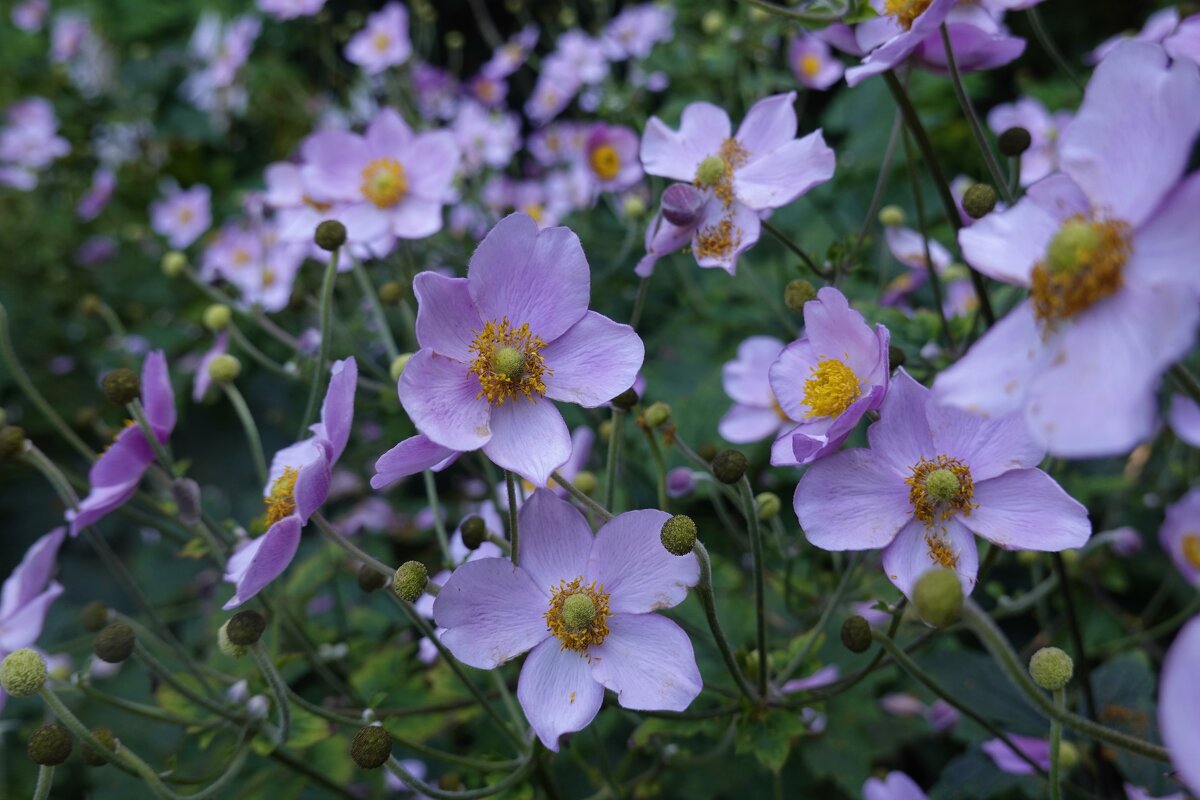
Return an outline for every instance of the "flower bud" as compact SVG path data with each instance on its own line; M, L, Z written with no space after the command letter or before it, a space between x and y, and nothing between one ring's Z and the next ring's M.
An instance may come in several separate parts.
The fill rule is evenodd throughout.
M881 224L888 227L896 227L904 225L905 221L905 213L899 206L893 205L887 205L880 209L878 219Z
M397 356L390 365L389 373L393 381L398 381L404 369L408 362L412 357L413 353L405 353Z
M468 549L473 551L478 549L487 538L487 530L485 521L478 515L472 515L464 519L460 527L463 543Z
M8 654L0 664L0 684L5 692L14 697L25 697L38 693L48 678L47 666L42 656L32 649L22 648Z
M1060 765L1063 770L1070 770L1079 764L1080 758L1078 750L1070 741L1060 741L1059 754Z
M586 470L582 470L572 479L572 483L579 491L589 495L596 491L598 487L598 479L594 473Z
M1016 157L1028 150L1031 144L1031 133L1023 127L1015 126L1004 131L999 137L999 150L1005 157Z
M664 548L674 556L684 556L693 551L697 538L697 527L693 519L685 515L675 515L666 521L661 528L660 540Z
M811 282L798 278L789 281L785 287L784 297L787 307L793 311L802 312L806 303L816 298L817 291Z
M728 449L718 453L712 461L713 474L720 482L731 485L737 483L744 475L748 466L748 462L746 456L738 450Z
M357 765L365 769L375 769L381 767L390 758L393 742L390 733L381 726L372 725L361 728L355 735L352 741L350 750L352 758Z
M96 636L93 643L93 651L98 658L106 663L117 664L122 662L129 658L133 651L136 641L135 633L130 625L120 622L115 622L104 627Z
M95 633L103 629L109 623L109 615L107 607L99 601L91 601L82 608L80 615L81 623L85 630Z
M228 631L229 621L227 620L218 630L218 648L226 655L232 658L240 658L246 655L247 649L246 647L234 644L229 638Z
M1061 689L1069 683L1073 675L1074 664L1072 658L1064 651L1056 647L1044 647L1035 652L1029 662L1029 672L1035 683L1042 688L1051 691Z
M464 34L460 31L456 30L451 30L446 33L444 37L444 41L447 48L453 50L459 49L463 47L465 42Z
M416 601L422 594L428 582L428 574L427 569L421 562L409 561L401 565L396 571L393 581L393 590L401 599L411 603Z
M462 779L456 772L448 772L441 775L438 779L438 788L447 791L460 791L463 787Z
M202 320L205 327L213 332L218 332L224 330L229 324L232 318L232 312L229 306L222 304L212 304L205 309Z
M716 9L711 9L704 14L701 20L701 25L702 29L705 34L712 35L723 29L725 25L725 18L721 11Z
M102 306L102 302L98 296L92 293L89 293L84 295L80 302L80 310L86 315L92 316L98 314Z
M895 345L889 345L888 350L889 365L891 369L899 368L905 364L907 359L905 351L901 348Z
M615 407L621 410L628 410L634 407L639 401L639 395L633 388L629 388L612 399L611 404Z
M650 427L657 427L663 424L669 420L671 415L671 407L667 404L663 402L656 402L647 408L644 414L644 421Z
M625 214L630 218L637 219L643 216L647 209L646 200L640 196L635 194L630 194L624 200L622 208Z
M117 368L106 373L101 380L101 390L107 400L115 405L124 406L140 397L140 381L137 374L128 368Z
M393 305L401 302L405 295L405 290L403 285L396 281L389 281L382 284L378 291L379 297L382 302Z
M171 482L170 487L171 496L176 505L177 515L183 524L190 527L198 524L201 520L201 498L199 485L195 480L188 478L178 478Z
M16 459L24 452L26 436L24 429L18 426L6 425L0 428L0 462Z
M664 191L661 199L662 215L671 224L680 227L690 228L698 223L702 215L705 203L705 198L703 193L690 184L677 183L670 186ZM724 165L718 165L722 170Z
M50 723L39 727L30 738L27 747L27 752L31 760L38 765L51 767L60 765L66 761L72 751L73 745L73 740L68 730L60 724Z
M246 710L249 718L256 721L262 721L268 717L270 706L270 700L264 695L258 694L249 698L246 703Z
M991 212L995 208L997 201L997 194L995 188L985 183L975 183L968 187L963 196L963 208L972 219L979 219Z
M324 220L316 228L314 238L317 245L322 249L328 252L333 252L344 244L347 236L345 226L337 220Z
M844 646L853 653L862 653L871 647L872 640L871 627L865 618L859 615L855 615L846 619L841 628L840 637Z
M611 435L612 427L611 419L604 419L597 427L597 434L602 441L608 441Z
M182 252L176 251L169 251L163 257L161 264L161 268L164 274L169 278L175 278L181 275L187 266L187 258Z
M759 519L765 521L772 519L778 515L782 508L782 502L778 495L772 492L762 492L756 496L755 503Z
M259 641L266 627L266 621L262 614L252 609L248 609L237 613L230 618L226 624L226 631L231 643L238 646L247 647L254 645Z
M226 353L217 355L209 362L208 372L211 379L219 383L231 383L237 379L240 374L241 368L240 360L235 356Z
M387 577L369 565L364 564L359 567L357 574L357 582L361 591L369 594L383 587L387 582Z
M703 442L696 447L696 452L701 458L707 462L712 462L715 458L718 452L716 445L711 442Z
M666 491L668 496L674 499L686 497L694 491L696 484L695 476L692 470L686 467L678 467L669 471L666 476Z
M918 614L928 623L938 628L944 628L954 623L960 617L963 603L963 594L961 584L955 571L943 568L926 571L918 580L913 590L912 599Z
M94 767L101 767L109 762L108 754L95 750L88 742L81 742L80 754L87 765ZM117 741L111 729L103 726L91 729L92 734L111 754L116 752Z

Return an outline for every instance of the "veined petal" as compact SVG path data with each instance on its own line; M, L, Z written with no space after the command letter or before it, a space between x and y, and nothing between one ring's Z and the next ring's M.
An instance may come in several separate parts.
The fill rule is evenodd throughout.
M562 735L582 730L592 721L603 703L604 689L594 678L586 656L571 650L563 649L557 639L552 637L542 642L529 654L522 668L518 682L517 695L523 711L544 746L555 753L559 748L558 740Z
M608 522L598 531L591 549L586 578L602 586L610 596L610 608L614 614L642 614L656 609L673 607L685 599L689 588L699 581L699 564L694 554L675 556L667 552L661 543L661 528L671 515L659 510L640 510L623 513Z
M433 613L437 625L446 628L441 640L458 659L467 665L482 669L491 669L536 646L550 635L545 619L549 604L547 597L537 587L527 573L504 558L485 558L467 562L455 570L440 591L434 604Z
M969 595L974 588L978 566L978 555L974 534L953 518L931 528L915 519L905 526L883 552L883 568L890 581L910 599L916 583L924 573L932 569L946 567L954 569L960 580L964 595Z
M685 632L674 622L658 614L616 614L608 619L609 634L602 643L589 649L592 676L607 688L615 692L622 707L638 710L685 710L700 692L703 685L690 640Z

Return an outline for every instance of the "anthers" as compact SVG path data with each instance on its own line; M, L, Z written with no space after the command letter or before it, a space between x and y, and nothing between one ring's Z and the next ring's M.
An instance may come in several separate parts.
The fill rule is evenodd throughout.
M1076 216L1066 220L1048 247L1044 259L1035 265L1031 278L1031 295L1034 313L1044 332L1051 332L1057 324L1078 314L1115 293L1123 286L1123 271L1131 252L1129 224L1118 221L1093 221Z
M294 496L295 484L298 477L298 472L294 467L285 467L282 474L272 483L269 495L264 500L267 511L267 523L268 527L294 513L296 509L296 505Z
M506 317L497 322L489 320L477 334L470 347L475 356L468 370L477 376L482 386L477 396L485 396L491 405L497 406L521 393L532 402L546 392L544 377L553 373L540 353L547 343L534 334L527 323L514 328Z
M806 418L810 419L818 417L837 417L842 413L861 396L861 382L852 369L840 360L822 356L816 366L812 367L810 376L806 381L804 387L804 402L809 408Z
M609 605L610 595L604 591L603 585L597 586L594 581L585 585L582 577L577 577L569 582L564 580L554 589L550 605L545 615L548 630L560 640L562 648L584 654L590 646L602 644L609 632L606 619L610 615Z
M923 457L910 467L912 474L904 480L910 487L909 497L915 517L931 529L937 521L944 521L960 513L967 517L978 504L973 501L974 484L969 466L960 460L942 454L931 460ZM957 481L957 486L951 491L950 477ZM931 543L931 556L934 547Z

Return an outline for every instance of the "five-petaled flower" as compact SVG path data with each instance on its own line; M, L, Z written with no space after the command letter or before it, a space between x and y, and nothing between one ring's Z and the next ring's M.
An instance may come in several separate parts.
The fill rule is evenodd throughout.
M0 659L13 651L33 646L41 634L45 618L50 606L64 592L64 587L53 578L58 550L67 534L64 528L58 528L41 537L33 544L5 582L0 597ZM3 708L7 694L0 688L0 712Z

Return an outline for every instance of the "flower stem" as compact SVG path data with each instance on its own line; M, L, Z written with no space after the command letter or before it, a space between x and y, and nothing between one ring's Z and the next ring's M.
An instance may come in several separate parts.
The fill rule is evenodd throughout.
M822 280L828 280L830 276L818 266L814 260L800 246L773 224L766 220L761 220L759 225L781 243L799 257L806 267Z
M1083 689L1089 717L1094 721L1098 720L1096 704L1090 678L1090 669L1069 580L1065 563L1060 552L1053 552L1052 558L1063 596L1070 633L1076 653L1075 663Z
M648 276L640 280L638 291L629 323L630 327L636 330L640 320L648 292L650 279Z
M906 160L905 164L911 186L919 231L922 239L926 269L934 297L934 302L941 325L942 332L948 346L953 350L956 346L954 336L945 312L941 279L933 263L928 234L928 226L925 215L924 203L916 176L915 163L908 134L903 137Z
M828 600L817 623L808 635L805 645L788 664L777 678L778 683L786 682L811 654L817 643L834 610L836 609L849 586L851 576L856 570L861 561L861 553L854 553L845 569L833 594Z
M258 429L252 414L239 389L231 382L221 381L219 385L231 404L242 426L260 484L264 486L268 483L268 472L260 436Z
M256 642L249 650L271 691L277 708L277 723L278 727L276 742L278 746L284 746L290 737L291 717L287 686L271 661L270 656L265 652L260 643Z
M800 11L794 8L780 5L764 0L738 0L741 2L764 11L787 18L808 22L828 23L839 20L848 12L848 6L844 3L841 8L822 13Z
M1051 800L1061 800L1061 756L1062 722L1057 718L1052 718L1050 726L1050 794ZM1065 692L1062 687L1053 691L1053 705L1060 712L1065 712Z
M510 557L514 566L519 565L519 518L516 499L516 492L515 479L512 472L505 470L505 477L506 481L509 521L509 537L511 545Z
M696 586L713 638L729 672L744 696L752 702L758 702L759 696L750 685L737 662L720 623L715 603L715 598L712 580L712 569L710 556L702 543L697 540L693 550L700 564L700 579Z
M582 491L556 470L552 475L553 480L571 496L583 505L586 509L599 516L605 521L613 519L614 515L595 500Z
M449 542L441 510L434 474L431 470L423 470L423 476L424 486L427 500L433 513L435 533L441 554L444 566L450 569L453 560L450 554Z
M1080 92L1084 92L1084 86L1072 69L1045 29L1035 7L1026 8L1026 17L1036 38L1054 63Z
M648 427L642 427L647 439L655 465L658 508L665 511L669 509L666 491L666 466L662 452L653 430Z
M272 359L264 353L255 345L248 338L235 323L231 321L227 328L231 337L238 347L248 355L250 359L274 374L291 381L300 380L300 376L295 370L290 370Z
M1177 363L1170 368L1170 373L1172 377L1176 382L1195 402L1200 403L1200 380L1194 375L1181 363Z
M531 754L516 771L495 784L481 788L455 791L445 790L424 782L406 770L400 762L392 755L386 763L387 768L398 777L412 790L436 800L474 800L499 794L525 781L535 764L535 759Z
M195 691L179 680L171 670L150 653L141 642L135 642L133 655L144 668L189 700L221 716L235 719L240 722L245 720L239 715L231 716L231 712L223 704L202 695ZM201 676L197 673L196 678L201 681Z
M382 304L367 272L358 258L351 258L353 275L370 308L389 359L389 364L399 356L399 351L387 320Z
M608 509L614 510L617 471L620 449L621 430L624 414L621 410L614 406L612 410L608 447L605 480L603 506Z
M332 310L335 280L340 249L332 252L324 276L321 289L319 308L320 326L320 337L317 357L313 372L308 398L297 438L303 438L316 411L321 383L326 371L332 321Z
M335 544L363 563L390 579L395 576L396 570L364 551L340 533L318 512L313 514L311 519L322 533Z
M217 303L228 306L236 313L254 322L268 334L293 351L300 352L300 342L277 325L258 309L248 310L235 299L206 283L189 267L185 267L183 274L204 294Z
M765 697L767 690L768 668L765 609L764 558L764 548L762 534L751 488L748 478L743 474L740 485L743 512L746 519L751 545L755 599L756 637L758 656L757 686L759 697Z
M41 765L39 768L38 778L33 797L33 800L49 800L50 796L50 791L53 783L54 767L52 766Z

